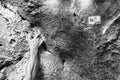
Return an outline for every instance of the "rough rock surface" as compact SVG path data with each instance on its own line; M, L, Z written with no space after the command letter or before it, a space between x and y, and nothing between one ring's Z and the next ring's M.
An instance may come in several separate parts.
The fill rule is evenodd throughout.
M8 4L6 4L7 8L2 5L2 4L1 2L0 9L0 25L1 29L0 34L0 70L1 70L5 68L6 68L4 73L5 73L8 79L9 80L20 80L25 76L27 61L28 61L28 57L25 58L25 53L26 55L28 51L29 53L29 47L27 43L25 36L26 37L24 30L25 31L27 29L30 24L29 21L25 20L22 20L20 16L17 13L15 9L16 8Z
M37 74L36 80L119 80L120 78L120 36L120 0L1 0L0 3L0 69L6 76L6 80L22 80L26 74L26 70L29 59L30 50L27 39L26 39L29 33L35 34L33 30L36 27L40 29L42 34L45 39L44 43L41 45L42 47L40 54L40 61L39 70ZM101 23L92 24L94 25L89 24L88 19L91 16L100 16Z

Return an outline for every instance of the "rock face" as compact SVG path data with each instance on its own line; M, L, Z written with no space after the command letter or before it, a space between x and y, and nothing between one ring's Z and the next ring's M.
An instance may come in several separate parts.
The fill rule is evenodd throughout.
M27 40L28 34L32 34L31 38L33 38L35 34L34 29L40 29L41 33L45 39L43 44L41 44L42 48L39 49L40 53L39 58L39 69L35 80L119 80L120 72L120 64L119 57L120 53L119 49L120 45L119 43L120 29L120 1L118 0L1 0L0 3L0 69L6 76L5 80L23 80L26 74L26 68L28 67L28 63L30 54L30 47ZM92 24L88 23L92 20Z
M22 20L20 16L18 14L15 9L17 8L15 7L14 7L9 4L7 4L3 6L3 5L1 2L0 9L0 25L1 29L0 34L0 63L1 61L0 66L0 70L4 70L2 69L6 68L4 73L6 73L6 77L7 76L9 80L14 80L12 79L16 80L18 80L16 79L21 80L24 75L25 77L26 68L25 64L27 63L28 58L26 59L24 55L28 53L26 52L29 52L29 47L27 43L25 36L26 37L24 30L25 31L27 29L30 24L29 21L25 20ZM5 6L7 7L4 7Z

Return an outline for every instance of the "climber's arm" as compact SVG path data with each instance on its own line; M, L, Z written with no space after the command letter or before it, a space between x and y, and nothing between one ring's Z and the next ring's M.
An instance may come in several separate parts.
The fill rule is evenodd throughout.
M23 79L26 80L34 80L34 79L36 75L36 73L38 70L39 63L38 62L39 58L38 60L39 56L38 49L43 40L41 39L39 33L35 33L38 35L33 38L33 39L29 41L30 51L30 55L28 64L25 78Z
M38 48L34 48L36 49L31 49L30 54L29 62L28 62L26 75L24 80L34 80L35 76L36 76L36 72L38 68L38 54L37 56L38 52Z

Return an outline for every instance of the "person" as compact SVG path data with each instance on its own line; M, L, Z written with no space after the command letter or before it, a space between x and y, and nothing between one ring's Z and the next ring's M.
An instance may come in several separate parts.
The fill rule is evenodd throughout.
M41 45L44 40L41 36L40 31L41 30L34 29L35 35L33 39L29 39L31 38L31 34L29 34L27 38L29 46L30 46L30 55L28 64L26 74L24 79L22 80L34 80L36 76L36 74L38 70L39 62L38 63L39 57L38 59L39 55L38 49L40 45Z

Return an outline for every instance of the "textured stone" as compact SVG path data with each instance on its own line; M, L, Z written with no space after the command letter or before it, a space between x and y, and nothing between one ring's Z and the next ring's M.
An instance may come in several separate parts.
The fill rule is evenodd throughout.
M40 32L44 38L44 44L41 43L39 50L39 64L39 68L36 80L119 80L120 66L120 36L120 27L119 29L120 23L120 1L118 0L76 0L20 0L5 0L0 2L0 70L6 74L8 80L21 80L28 74L26 71L30 66L28 65L30 54L30 43L28 43L28 35L31 33L30 40L34 39L36 33L34 30L39 28ZM90 16L97 16L101 17L101 23L92 25L88 24L88 20ZM32 46L35 48L37 47ZM35 74L37 73L32 73Z

